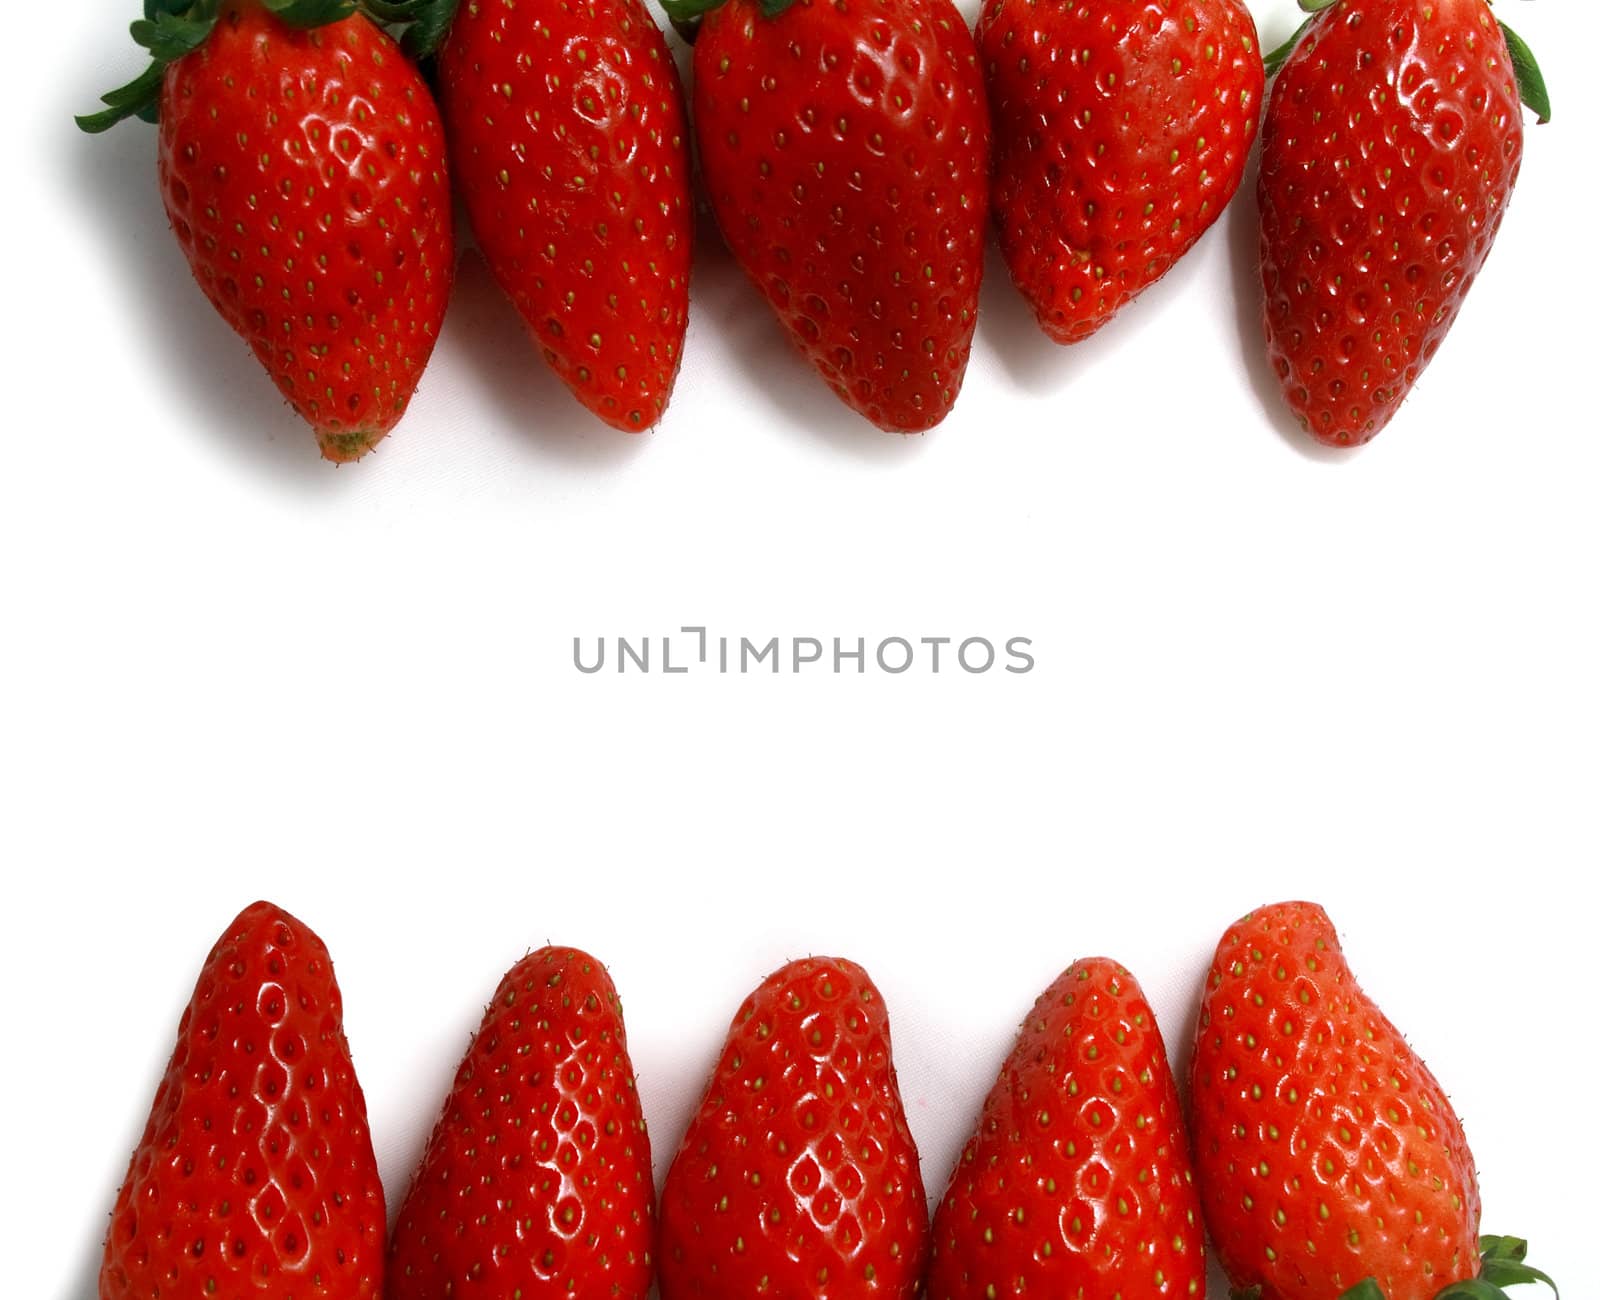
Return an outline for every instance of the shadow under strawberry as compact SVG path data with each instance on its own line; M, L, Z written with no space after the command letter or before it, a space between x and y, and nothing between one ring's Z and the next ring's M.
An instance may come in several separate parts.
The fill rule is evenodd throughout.
M977 339L998 357L1004 370L1017 386L1032 395L1047 397L1062 393L1076 383L1090 382L1090 377L1115 354L1125 351L1156 353L1161 345L1153 339L1140 339L1140 331L1161 328L1167 307L1194 291L1196 279L1204 273L1205 249L1214 236L1209 229L1172 268L1085 339L1064 347L1039 328L1037 317L1025 298L1015 289L997 243L990 241L983 301L977 328ZM1036 424L1045 425L1074 419L1058 408L1040 413Z
M695 308L688 339L686 367L693 364L699 333L710 324L721 346L725 346L743 372L759 377L753 387L784 427L798 430L833 449L869 463L901 465L929 444L926 437L864 438L861 418L839 404L826 388L818 385L814 371L759 295L750 293L750 285L708 215L703 215L696 232L697 248L692 291Z
M452 304L440 345L441 354L457 354L513 436L515 444L580 468L603 469L631 462L648 453L655 430L620 439L584 406L573 402L559 376L530 349L526 330L513 304L495 282L477 248L469 247L460 255Z
M992 238L986 243L986 267L975 339L978 346L993 353L1010 379L1029 393L1047 395L1057 393L1067 386L1083 367L1078 362L1083 354L1076 350L1065 351L1040 330L1032 310L1011 283L1003 258Z

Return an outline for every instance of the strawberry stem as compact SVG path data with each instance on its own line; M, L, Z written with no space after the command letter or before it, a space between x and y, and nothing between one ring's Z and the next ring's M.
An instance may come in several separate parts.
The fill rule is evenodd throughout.
M1285 42L1267 54L1263 61L1266 76L1270 78L1279 71L1315 19L1315 14L1305 20Z

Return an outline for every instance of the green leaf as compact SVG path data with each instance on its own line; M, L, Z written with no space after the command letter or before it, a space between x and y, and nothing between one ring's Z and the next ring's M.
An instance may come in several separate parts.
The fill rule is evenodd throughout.
M1485 1259L1480 1274L1483 1280L1501 1288L1511 1285L1542 1283L1550 1287L1553 1293L1559 1298L1559 1290L1551 1278L1540 1270L1518 1260L1504 1259Z
M1547 123L1551 117L1551 105L1542 72L1531 49L1524 40L1501 20L1499 25L1510 55L1522 103L1536 115L1539 124Z
M695 25L704 15L721 6L724 0L661 0L661 6L675 27L682 31L683 25Z
M1385 1300L1384 1293L1374 1278L1368 1277L1342 1293L1338 1300Z
M359 6L368 16L381 23L396 24L411 23L430 4L432 0L358 0Z
M1266 74L1269 78L1277 74L1312 24L1315 20L1315 16L1306 19L1284 43L1267 54L1263 60Z
M1519 1237L1484 1234L1479 1241L1481 1263L1480 1279L1496 1287L1541 1283L1550 1287L1553 1293L1559 1298L1559 1290L1553 1280L1542 1271L1527 1264L1528 1242Z
M266 9L288 25L300 28L315 28L348 18L357 9L353 0L262 0Z
M1508 1300L1504 1292L1497 1286L1481 1278L1473 1278L1454 1283L1437 1293L1435 1300Z
M1527 1240L1515 1237L1490 1234L1483 1234L1479 1240L1480 1258L1485 1261L1494 1260L1508 1260L1519 1263L1526 1259L1528 1248Z
M154 59L139 76L132 81L102 96L102 102L108 106L105 110L75 117L76 125L86 133L97 134L105 131L119 122L134 116L144 116L147 109L153 110L157 102L166 64Z
M136 43L148 50L153 58L164 63L176 61L202 44L214 28L217 18L215 12L198 18L182 17L163 12L154 20L137 20L129 28Z
M1298 0L1299 7L1303 12L1314 15L1332 6L1338 0Z
M419 61L432 55L443 41L457 13L460 0L420 0L414 20L404 33L402 44L404 51L412 58Z
M194 50L208 37L216 24L221 0L143 0L144 19L135 20L129 29L135 41L152 54L151 62L135 80L101 97L106 110L74 118L82 131L100 133L121 121L134 116L151 123L157 121L161 83L166 67Z
M669 16L669 22L674 31L689 45L693 46L697 41L702 23L700 18L681 19Z
M135 109L159 90L165 69L159 62L153 61L140 76L133 81L102 96L102 102L112 107Z

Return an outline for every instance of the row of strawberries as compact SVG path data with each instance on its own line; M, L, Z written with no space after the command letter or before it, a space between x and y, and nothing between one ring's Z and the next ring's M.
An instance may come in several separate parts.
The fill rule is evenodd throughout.
M767 978L743 1003L669 1171L657 1216L651 1154L615 986L597 960L571 948L544 948L518 961L498 987L458 1072L386 1244L385 1205L328 951L308 927L269 903L255 903L232 923L206 960L112 1218L100 1280L100 1300L467 1300L642 1300L657 1279L663 1300L913 1300L987 1300L1035 1295L1071 1300L1204 1296L1207 1227L1235 1291L1265 1300L1488 1300L1509 1283L1550 1280L1524 1263L1524 1242L1478 1235L1480 1192L1463 1131L1440 1085L1352 977L1327 914L1311 903L1285 903L1247 915L1223 935L1206 980L1193 1049L1187 1125L1160 1031L1135 978L1106 958L1077 961L1042 994L1024 1022L930 1224L917 1153L900 1101L884 1000L862 967L837 958L796 960Z
M1495 236L1522 158L1521 97L1547 117L1545 88L1526 48L1479 0L1304 0L1322 13L1265 62L1243 0L985 0L974 38L950 0L661 0L676 25L695 34L692 128L707 195L726 243L801 351L843 401L884 430L927 430L952 410L969 360L990 214L1011 275L1049 337L1068 344L1089 336L1182 257L1234 197L1257 133L1266 74L1283 63L1264 120L1260 197L1266 344L1289 404L1312 435L1333 445L1364 443L1385 425L1443 339ZM690 136L675 62L641 0L150 0L133 36L152 54L150 69L79 124L97 132L135 113L160 122L160 180L170 222L207 297L252 348L333 461L358 459L401 419L439 335L455 272L452 177L486 261L550 365L593 413L624 431L652 427L665 410L684 351L693 224ZM434 58L438 101L410 56Z

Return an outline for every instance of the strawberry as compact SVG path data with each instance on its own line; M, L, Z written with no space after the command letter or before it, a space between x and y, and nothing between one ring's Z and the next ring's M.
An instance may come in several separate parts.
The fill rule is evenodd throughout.
M934 1218L927 1300L994 1300L999 1296L1113 1297L1204 1297L1206 1271L1203 1228L1175 1083L1155 1017L1135 978L1104 957L1076 962L1039 997L984 1104L977 1131L967 1143Z
M1478 1238L1480 1201L1473 1160L1459 1121L1439 1083L1354 979L1327 914L1313 903L1291 902L1261 909L1236 922L1222 938L1209 972L1197 1027L1191 1077L1192 1128L1202 1203L1218 1256L1232 1283L1262 1300L1332 1300L1348 1292L1397 1300L1428 1300L1471 1278L1492 1284L1549 1279L1522 1264L1513 1239ZM1464 1290L1459 1294L1483 1300L1499 1291Z
M106 97L107 110L78 120L84 130L99 131L132 114L160 119L159 177L168 218L201 288L223 318L246 339L293 408L312 425L326 459L345 463L366 454L400 420L434 348L454 276L453 234L442 126L426 84L392 39L345 0L147 0L147 18L132 27L154 58L143 77Z
M1524 139L1518 93L1547 120L1549 103L1536 65L1523 42L1497 24L1485 0L1342 0L1310 21L1279 72L1266 110L1259 184L1260 250L1268 353L1292 410L1315 439L1335 447L1366 443L1386 425L1440 345L1491 248L1519 170Z
M768 1297L778 1300L908 1300L917 1290L926 1244L926 1204L914 1142L905 1120L892 1062L888 1017L882 998L864 970L847 960L814 958L791 963L768 977L738 1010L719 1060L667 1177L661 1209L660 1286L663 1299Z
M1257 126L1265 74L1253 20L1241 0L1186 0L1181 6L1136 4L1123 0L985 0L976 34L986 78L995 134L992 203L1000 246L1014 281L1049 336L1059 343L1076 343L1094 333L1128 302L1166 273L1217 219L1238 188Z
M428 1300L457 1295L489 1300L537 1300L542 1297L582 1300L642 1300L651 1286L654 1192L649 1144L627 1048L620 1000L601 963L575 949L550 947L526 956L505 974L459 1069L397 1220L389 1255L386 1300Z
M361 1093L345 1038L340 994L327 949L303 923L265 901L241 911L210 952L178 1028L176 1044L114 1210L99 1280L99 1300L203 1300L207 1297L271 1296L289 1300L376 1300L380 1297L385 1207Z
M738 263L766 297L793 341L845 403L886 431L921 431L946 417L962 384L976 318L987 204L988 121L973 39L950 0L730 0L704 18L694 53L694 113L700 158L716 220ZM669 13L680 22L704 10L707 0L664 0Z
M507 0L464 0L439 55L439 85L455 173L478 244L495 279L513 301L545 358L584 406L618 429L635 432L656 424L665 408L680 364L687 321L692 225L688 139L677 72L660 31L639 0L581 0L544 6Z

